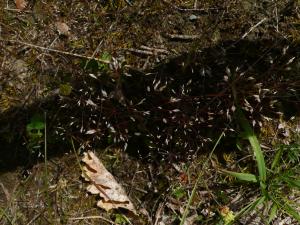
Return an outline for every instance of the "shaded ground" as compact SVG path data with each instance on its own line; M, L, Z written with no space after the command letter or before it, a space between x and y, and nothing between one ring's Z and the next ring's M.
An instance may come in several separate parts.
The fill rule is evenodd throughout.
M280 143L299 143L297 134L299 109L299 7L297 1L259 2L237 1L205 1L194 6L195 1L134 1L132 7L120 0L115 4L107 2L83 2L31 1L23 12L16 12L14 2L0 3L1 47L1 110L0 125L1 157L0 166L4 173L0 178L2 190L0 195L1 219L2 224L93 224L118 223L119 215L126 215L133 224L178 224L184 205L197 177L198 171L205 171L190 213L190 224L216 224L220 220L219 207L227 205L235 212L258 193L252 189L229 182L217 172L220 167L234 169L253 164L248 150L237 151L235 144L239 129L234 119L233 106L236 102L242 105L258 131L262 131L262 138L271 158ZM110 170L125 187L140 212L140 216L134 216L124 212L105 213L95 207L95 198L85 195L84 185L80 179L80 167L72 150L71 140L75 140L75 150L79 153L88 149L94 149ZM35 140L34 145L42 145L33 150L26 128L35 114L43 117L46 111L48 161L43 165L43 139ZM206 168L202 168L205 154L223 131L227 134L217 154ZM64 35L56 22L67 24L70 30ZM110 65L96 60L113 60ZM251 224L245 221L240 224Z

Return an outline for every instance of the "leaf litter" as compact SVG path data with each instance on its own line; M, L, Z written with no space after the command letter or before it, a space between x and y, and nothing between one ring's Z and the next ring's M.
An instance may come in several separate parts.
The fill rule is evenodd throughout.
M15 0L16 8L21 11L25 9L27 6L27 2L24 0Z
M93 152L89 151L84 153L82 160L85 164L83 170L82 177L90 183L86 189L89 193L94 194L99 194L102 199L97 202L97 206L106 210L107 211L118 208L124 208L136 213L135 208L133 204L130 200L122 186L118 183L111 173L107 171L107 170L101 161L97 157Z
M208 4L207 2L198 2L198 6L199 10L191 10L191 5L183 5L182 1L170 1L169 13L171 17L168 16L168 11L164 5L166 1L157 2L150 6L153 2L144 0L142 4L135 0L137 7L124 9L124 19L119 19L116 21L124 21L124 23L119 23L112 30L117 32L108 32L107 37L101 35L108 30L115 18L111 12L106 13L106 10L99 7L99 1L87 3L85 7L82 1L79 8L75 3L71 8L68 3L53 1L42 2L38 1L35 3L29 2L34 5L35 15L39 20L38 36L33 39L30 35L35 34L34 27L30 26L20 29L20 27L15 25L22 24L21 21L26 21L26 16L31 17L31 14L22 14L22 20L16 19L17 23L13 23L14 25L12 31L16 30L20 31L25 30L20 36L24 36L24 40L28 40L41 46L48 46L48 40L55 39L54 35L47 25L56 21L58 13L67 17L62 20L67 22L61 23L62 27L61 30L55 25L58 33L63 36L69 36L64 34L70 32L70 29L66 23L72 27L72 34L78 38L77 42L73 42L68 45L69 39L64 37L58 40L63 43L59 46L59 50L73 52L83 52L89 56L95 49L98 42L102 44L102 39L105 40L101 50L111 52L117 52L117 54L124 50L122 46L124 46L128 49L135 47L139 49L139 46L146 45L151 46L155 48L162 47L175 52L180 52L188 50L189 42L180 42L176 45L175 41L164 41L165 36L170 38L175 37L182 39L186 37L191 38L195 36L184 36L179 34L193 33L195 27L199 33L204 34L202 40L197 42L198 48L206 45L206 43L210 43L210 36L205 28L211 29L212 22L211 17L217 18L219 16L213 14L213 12L209 12L204 16L198 12ZM48 204L48 201L44 201L46 209L39 206L43 200L43 196L33 197L41 191L34 189L40 187L32 182L27 181L29 191L26 193L23 187L24 196L23 194L18 197L16 207L19 217L16 221L20 224L34 223L37 224L44 224L47 222L44 217L53 222L51 217L52 213L56 217L69 217L79 215L87 216L85 220L88 220L88 215L83 212L90 213L94 209L87 199L80 201L77 199L83 198L77 190L70 187L77 187L78 180L75 171L67 171L74 167L73 161L68 161L68 166L61 163L67 157L63 157L57 160L57 164L62 166L52 165L50 164L48 172L52 170L53 177L49 174L47 180L55 182L57 177L66 177L69 181L74 183L67 188L61 188L54 191L50 195L55 194L57 199L65 196L61 203L58 201L53 203L53 212ZM239 37L253 24L257 23L251 20L247 20L247 16L251 17L251 13L255 13L254 18L259 17L261 14L255 12L255 10L238 10L230 3L230 7L225 7L228 11L225 15L226 20L218 24L214 33L218 33L221 38L225 40L229 38ZM154 169L154 173L150 172L149 180L143 180L142 173L137 174L136 176L142 176L135 179L133 185L142 190L134 194L135 199L139 199L147 209L151 216L151 210L155 211L156 207L150 203L147 207L148 202L154 203L158 201L162 198L154 195L157 186L162 186L158 181L156 185L154 181L158 180L158 175L162 176L168 174L170 170L163 170L161 171ZM149 67L158 58L153 55L148 56L144 59L132 54L128 54L128 64L135 66L140 66ZM64 67L64 73L67 73L70 69L70 73L75 73L77 69L73 62L68 64L71 66L66 66L66 60L58 60L63 57L55 55L56 63L53 68L59 68ZM127 169L134 169L131 167L126 168L124 164L128 163L132 165L132 161L128 162L128 158L123 158L121 167L114 173L120 173L122 174L115 174L118 178L124 176L135 172ZM32 170L33 174L29 178L33 178L40 186L42 173L36 168L42 168L42 164ZM201 18L188 23L181 20L186 16L188 19L189 10ZM27 2L23 0L15 0L16 8L20 11L24 10L27 6ZM197 200L197 212L202 208L209 211L209 199L205 199L201 206ZM37 51L25 51L26 55L20 54L24 61L30 61L28 55L34 58ZM1 26L3 37L12 37L11 32L8 32L7 27L11 29L11 26ZM263 26L251 33L251 35L258 33L267 36L269 32L262 32ZM163 217L167 216L169 210L167 208L161 212ZM81 12L86 15L82 15L75 9L82 9L86 9ZM187 180L185 184L190 186L190 180L185 178L181 180ZM36 214L36 222L29 217ZM93 133L96 129L91 129L85 134ZM31 206L38 206L41 211L37 212L36 208ZM13 14L13 11L6 11L5 14ZM244 6L246 1L241 1L240 5ZM171 177L176 177L176 173L168 175ZM88 180L91 186L93 186L93 180ZM101 190L98 186L98 191L105 189L100 184ZM151 182L150 189L145 185ZM138 27L147 27L144 31ZM175 214L169 212L173 219ZM78 26L74 26L77 22L81 21ZM215 1L217 5L221 5L219 1ZM10 18L4 14L2 18ZM63 168L63 176L59 169ZM177 5L185 8L175 8ZM173 179L172 185L177 185ZM123 24L130 24L129 28ZM284 36L293 36L294 32L289 35ZM64 222L56 222L56 224L61 224ZM278 4L275 9L280 9ZM89 9L93 8L97 13ZM220 14L224 12L220 8ZM162 25L160 21L166 21ZM174 209L178 213L180 209ZM194 219L192 223L198 223ZM172 224L169 220L166 224ZM16 215L12 212L7 214ZM89 28L87 33L85 27ZM130 180L123 183L130 183ZM10 49L15 51L20 49ZM147 170L143 167L143 172ZM108 195L105 191L103 195ZM73 198L76 202L71 202ZM184 200L180 202L184 205ZM104 199L99 192L97 193ZM169 167L164 164L163 167ZM162 19L163 18L172 18L170 19ZM261 17L256 20L260 21ZM95 224L99 224L98 220ZM60 12L57 12L58 7ZM19 48L19 45L14 46ZM125 172L122 172L122 167ZM49 213L44 214L44 211ZM272 8L270 6L270 13ZM240 31L243 31L241 35ZM217 191L215 187L214 191ZM139 196L145 194L144 196Z

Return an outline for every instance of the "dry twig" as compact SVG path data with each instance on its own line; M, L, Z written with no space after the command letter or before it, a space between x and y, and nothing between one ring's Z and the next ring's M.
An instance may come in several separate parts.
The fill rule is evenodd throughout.
M95 60L105 64L110 64L110 61L105 60L93 57L87 56L82 55L65 51L63 51L55 49L45 47L37 45L36 45L29 43L17 40L7 40L0 38L0 41L9 42L25 45L29 47L46 51L62 54L71 56L75 57L82 58L90 60Z
M264 18L256 24L249 29L242 37L241 39L243 39L247 36L250 34L248 33L250 33L261 24L267 20L266 16L265 18Z
M84 217L77 217L69 218L67 219L71 221L80 220L95 219L100 219L105 221L111 224L115 224L114 222L104 217L100 216L88 216Z
M177 40L190 41L198 39L202 38L201 37L200 35L188 35L172 34L167 34L169 33L165 34L166 37L170 39Z

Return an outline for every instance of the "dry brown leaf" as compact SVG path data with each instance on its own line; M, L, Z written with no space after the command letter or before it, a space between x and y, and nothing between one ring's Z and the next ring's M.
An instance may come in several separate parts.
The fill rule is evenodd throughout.
M90 182L87 188L87 191L93 194L99 194L102 199L97 202L97 206L106 210L107 211L114 208L124 208L136 213L136 211L132 203L129 199L121 185L117 183L117 182L110 172L108 172L100 160L96 156L93 152L89 151L84 153L84 156L82 160L85 164L83 167L83 171L82 176L85 180Z
M59 35L68 36L70 36L71 35L69 26L65 23L63 22L57 22L55 23L56 27L57 31L58 31Z
M28 3L24 0L15 0L16 7L18 10L22 10L26 8L27 4Z
M200 217L196 214L195 214L191 216L186 218L186 219L183 225L191 225L195 224L195 223L197 219L198 218Z

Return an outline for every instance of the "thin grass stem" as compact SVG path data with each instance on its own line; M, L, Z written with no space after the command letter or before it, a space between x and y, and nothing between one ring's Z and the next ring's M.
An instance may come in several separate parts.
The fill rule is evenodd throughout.
M186 219L189 212L189 208L191 205L194 197L196 193L196 190L198 186L198 182L199 184L201 177L202 179L202 172L200 172L195 183L191 194L188 201L181 219L180 225L183 225ZM215 150L222 138L225 134L226 133L222 132L218 139L209 155L209 156L203 164L202 167L205 167L211 158Z

